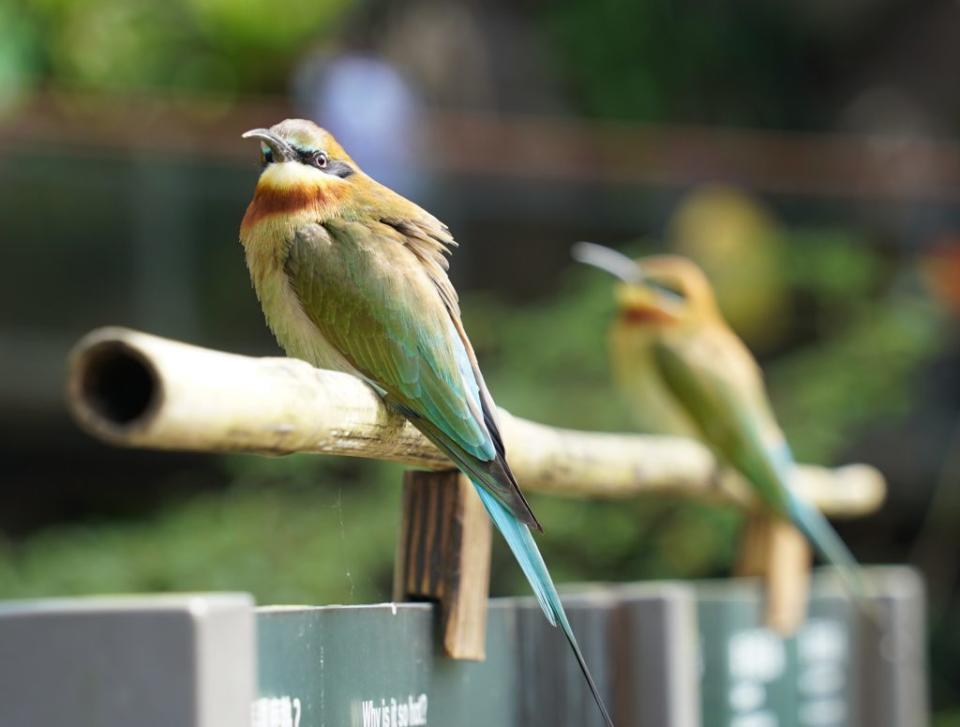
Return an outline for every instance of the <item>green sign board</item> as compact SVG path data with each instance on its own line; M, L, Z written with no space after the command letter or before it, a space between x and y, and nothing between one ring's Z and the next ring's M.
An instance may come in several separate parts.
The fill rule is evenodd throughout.
M433 609L427 604L389 604L361 607L285 607L258 609L259 697L253 705L254 727L405 727L424 726L505 727L547 724L556 727L590 727L603 721L562 632L548 625L534 599L502 599L489 602L485 662L452 661L441 656ZM608 706L638 727L698 727L688 716L696 714L696 674L694 649L682 649L682 643L695 644L691 590L668 583L571 595L563 599L583 652Z
M783 638L762 626L762 595L757 581L644 584L595 588L563 598L591 671L619 727L922 727L926 720L922 642L922 589L915 574L905 568L869 569L885 619L879 626L868 622L828 575L815 576L807 621L793 638ZM547 624L533 599L503 599L490 601L485 663L453 661L441 656L432 606L425 604L382 605L357 607L279 607L258 609L259 697L254 704L254 727L408 727L458 725L589 727L601 724L599 713L561 633Z
M485 662L453 661L442 656L434 607L428 604L257 608L242 594L195 594L130 598L67 599L0 604L0 704L0 725L15 727L106 727L113 724L254 727L592 727L601 723L599 713L562 633L548 625L533 599L492 600L489 605ZM787 640L762 627L761 589L755 580L594 586L563 599L594 677L619 727L924 727L928 722L924 649L923 588L918 574L906 568L871 568L866 571L877 593L873 618L864 617L828 577L815 577L807 622Z
M513 725L517 708L516 611L505 602L492 602L489 609L486 662L451 661L440 656L432 607L425 604L382 605L355 607L280 607L258 609L259 698L253 704L253 727L420 727L428 725Z
M845 727L861 724L858 646L863 618L851 600L828 578L821 576L814 579L807 620L793 637L785 638L763 626L762 595L756 581L725 581L698 585L697 592L702 660L701 696L704 727Z

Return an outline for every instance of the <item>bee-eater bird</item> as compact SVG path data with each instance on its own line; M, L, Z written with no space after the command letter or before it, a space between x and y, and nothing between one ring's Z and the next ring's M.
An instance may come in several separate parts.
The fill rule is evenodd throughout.
M315 366L350 373L371 385L387 406L403 415L470 477L486 509L508 543L550 623L562 627L607 725L613 725L582 655L551 578L529 528L541 528L519 488L505 456L494 405L461 321L457 294L447 275L447 254L455 242L447 227L426 211L366 175L329 133L309 121L290 119L269 128L252 129L242 136L260 141L262 170L239 232L247 264L268 324L286 352Z
M852 593L862 605L866 590L854 557L818 509L799 497L789 484L795 467L790 450L769 403L759 365L741 339L729 328L719 309L711 285L701 269L690 259L674 255L651 256L635 261L614 250L591 243L579 243L572 248L575 259L607 271L621 281L614 289L618 312L610 333L610 355L614 376L639 424L648 432L691 436L705 443L719 459L740 472L755 491L761 503L775 515L790 520L804 534L822 557L834 565Z

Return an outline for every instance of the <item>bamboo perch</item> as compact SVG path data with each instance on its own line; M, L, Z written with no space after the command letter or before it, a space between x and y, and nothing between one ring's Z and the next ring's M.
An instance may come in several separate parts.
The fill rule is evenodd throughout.
M400 416L387 410L368 386L346 374L318 370L301 361L285 358L255 358L209 350L123 328L103 328L86 335L72 351L68 381L69 406L78 423L93 435L119 446L214 452L239 451L279 454L304 452L372 458L401 462L419 469L450 469L451 462ZM622 498L653 491L716 494L744 503L750 501L747 488L736 473L718 470L710 451L694 441L676 437L588 433L545 426L516 417L501 409L500 420L508 457L522 488L568 496ZM829 515L858 516L877 510L885 496L883 475L868 465L851 465L834 470L801 465L795 486Z

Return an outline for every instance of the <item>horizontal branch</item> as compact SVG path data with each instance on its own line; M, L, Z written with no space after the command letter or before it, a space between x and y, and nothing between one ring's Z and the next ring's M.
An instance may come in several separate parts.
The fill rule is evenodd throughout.
M90 333L78 343L71 355L68 390L70 408L79 425L95 436L119 446L211 452L250 452L276 454L306 452L397 461L420 469L447 469L452 463L402 417L386 409L370 388L350 375L317 369L291 358L256 358L218 352L122 328L103 328ZM501 409L500 420L509 460L522 488L576 497L623 498L650 491L699 493L749 502L749 493L742 479L732 471L718 471L711 452L695 441L677 437L591 433L550 427L513 416ZM864 464L834 469L800 466L795 485L828 514L852 516L866 514L881 506L886 485L879 472Z

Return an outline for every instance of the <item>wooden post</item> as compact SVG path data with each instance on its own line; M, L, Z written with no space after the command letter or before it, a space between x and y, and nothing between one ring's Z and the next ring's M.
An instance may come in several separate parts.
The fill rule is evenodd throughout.
M492 535L490 520L470 480L456 470L439 472L407 471L404 477L402 517L394 571L394 599L398 601L427 599L439 602L443 651L449 658L481 661L485 656L485 641Z
M765 622L768 627L786 636L794 634L805 619L808 599L812 553L806 539L791 523L762 511L752 511L747 517L742 538L736 572L738 576L758 576L762 579L765 599Z

